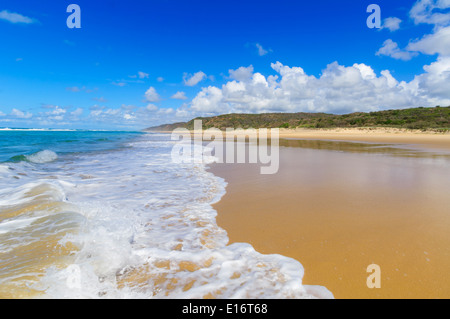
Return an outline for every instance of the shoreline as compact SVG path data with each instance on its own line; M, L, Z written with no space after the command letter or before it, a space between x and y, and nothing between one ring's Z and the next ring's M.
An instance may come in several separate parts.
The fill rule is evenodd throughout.
M359 142L401 144L407 144L410 146L418 146L420 147L450 150L450 132L443 132L415 130L391 128L348 128L326 129L285 129L281 128L279 131L279 139L297 139L322 140ZM245 130L235 130L232 134L236 136L245 135ZM158 133L171 134L173 131L145 131L149 133ZM191 136L196 137L200 132L191 130ZM227 136L225 131L222 132L223 137ZM255 131L259 134L259 128Z
M323 140L323 139L339 141L367 142L376 143L407 144L411 146L418 145L422 147L433 148L440 148L450 150L450 133L446 132L446 133L431 131L408 130L391 128L381 129L368 129L364 128L344 129L333 129L329 130L325 129L321 130L308 130L298 129L294 130L284 129L280 129L280 138L291 138Z

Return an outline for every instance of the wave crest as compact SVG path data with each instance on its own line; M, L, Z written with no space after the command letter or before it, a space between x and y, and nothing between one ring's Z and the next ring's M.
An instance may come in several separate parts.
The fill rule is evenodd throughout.
M58 159L58 157L56 153L52 151L48 150L44 150L31 155L25 156L27 161L38 164L42 164L52 162Z

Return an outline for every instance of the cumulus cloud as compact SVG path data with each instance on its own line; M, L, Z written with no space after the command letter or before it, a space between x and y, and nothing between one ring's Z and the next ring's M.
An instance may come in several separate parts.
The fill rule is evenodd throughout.
M152 104L148 104L146 107L147 110L150 111L154 111L158 110L158 107L156 105Z
M251 78L253 74L254 70L253 66L251 65L248 67L239 67L238 69L234 70L229 70L230 78L234 80L243 81L245 81Z
M417 51L415 50L403 50L399 48L398 44L390 39L389 39L384 42L382 47L376 52L376 55L382 55L391 57L395 59L403 60L404 61L408 61L412 59L413 57L417 55L417 52L410 52L413 51Z
M15 24L30 24L35 23L38 21L36 20L17 13L10 12L7 10L2 10L4 11L0 11L0 20L2 20Z
M83 113L83 109L81 108L77 108L75 111L71 112L71 116L72 115L77 117L82 115Z
M228 113L301 112L317 112L344 113L360 111L373 111L394 108L404 108L418 106L433 106L437 104L450 104L450 59L442 59L426 67L423 73L410 82L396 80L389 71L385 70L378 74L369 66L365 64L355 64L351 66L344 66L335 62L328 65L319 77L309 75L300 67L288 67L279 62L271 64L272 69L276 71L277 75L265 76L258 72L246 77L229 81L220 87L211 86L203 88L191 102L189 110L191 114L202 115L212 115Z
M32 113L28 112L24 112L20 110L14 108L13 110L12 108L11 115L14 117L21 119L30 119L33 115Z
M425 35L420 39L411 41L406 50L418 52L429 55L437 54L441 57L446 56L450 56L450 0L418 0L410 11L410 16L416 24L430 24L434 25L433 33Z
M150 87L145 93L145 97L148 102L158 102L160 99L160 95L159 95L154 87Z
M172 114L176 111L172 108L160 108L158 111L158 113L163 114Z
M204 72L200 71L192 75L190 75L186 73L184 73L183 77L183 81L186 86L194 86L196 85L207 77L207 76Z
M450 56L450 26L444 27L437 30L433 34L425 35L421 40L414 41L409 44L407 49L411 51L415 51L430 55L437 54L445 56Z
M410 17L414 20L415 24L419 24L423 23L428 24L432 24L436 26L446 26L450 24L450 12L446 9L450 9L450 0L419 0L413 6L409 13Z
M390 17L383 20L383 24L381 28L382 29L387 29L391 31L392 32L396 31L400 29L400 25L402 21L401 19L394 17Z
M171 98L173 99L186 100L187 98L185 94L185 92L181 91L176 92L173 96L172 94Z
M125 113L123 116L124 119L127 120L132 120L136 118L137 117L133 115L128 113Z
M450 0L418 0L413 6L409 13L410 18L417 24L430 24L435 26L432 33L424 35L421 39L415 39L411 41L405 49L400 49L397 43L390 39L386 40L376 54L381 55L389 56L395 59L407 61L420 53L429 55L450 56ZM383 28L387 28L392 31L398 30L401 20L397 18L386 18L384 22Z
M450 105L450 56L445 57L439 57L436 62L431 63L430 65L424 66L424 73L416 76L413 81L409 84L414 90L418 96L426 99L430 105Z
M64 114L68 111L64 109L59 107L60 106L57 106L51 111L46 112L47 115L59 115Z
M48 122L56 122L63 121L67 112L67 110L56 105L57 106L51 105L46 106L46 108L51 110L39 114L39 118L42 120L43 119ZM81 111L75 111L75 113L79 112Z

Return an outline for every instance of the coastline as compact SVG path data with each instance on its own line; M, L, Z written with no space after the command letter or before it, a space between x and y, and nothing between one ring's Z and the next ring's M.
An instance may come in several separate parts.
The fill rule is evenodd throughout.
M299 139L322 140L347 141L354 142L384 143L397 144L407 144L411 146L415 146L438 149L450 150L450 132L427 131L391 128L347 128L325 129L289 129L279 128L279 137L282 139ZM171 134L173 131L145 131L151 133L162 133ZM237 129L232 133L235 135L245 134L245 130L241 131ZM200 133L199 131L189 130L194 137ZM224 137L226 132L222 132ZM257 134L260 131L256 129Z
M322 139L361 142L382 143L403 144L408 144L411 146L418 145L423 147L450 150L450 132L443 133L434 131L411 130L391 128L342 128L340 129L280 129L280 138Z

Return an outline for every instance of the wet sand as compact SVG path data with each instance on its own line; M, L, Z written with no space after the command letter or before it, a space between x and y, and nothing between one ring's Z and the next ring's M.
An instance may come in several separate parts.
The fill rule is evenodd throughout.
M313 140L313 136L303 137L309 140L280 140L280 167L278 173L273 175L260 175L259 164L211 164L210 171L228 181L227 194L213 207L218 211L217 224L227 231L231 243L238 242L250 242L260 253L285 255L301 262L305 269L304 284L324 285L338 298L450 298L450 181L450 159L448 137L442 139L423 136L419 140L403 136L403 142L408 141L408 145L391 145L376 137L361 140L370 140L371 144ZM381 268L381 289L369 289L366 284L367 268L371 264L378 264ZM344 136L328 135L330 139L345 139ZM294 134L287 136L282 133L282 137L300 137ZM435 153L434 148L446 151ZM387 137L393 144L395 137ZM318 139L328 139L322 135Z
M280 129L280 138L292 138L311 139L315 140L319 139L336 140L360 142L405 144L412 146L416 146L420 148L433 149L443 149L450 150L450 133L440 133L432 131L411 130L391 128L340 128L336 129Z

